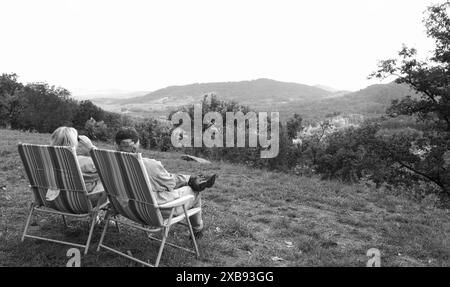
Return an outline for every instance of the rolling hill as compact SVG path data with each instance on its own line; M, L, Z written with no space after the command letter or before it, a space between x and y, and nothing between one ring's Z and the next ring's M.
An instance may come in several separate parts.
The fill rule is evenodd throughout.
M318 120L332 114L360 114L366 116L376 116L384 113L392 100L401 98L413 92L406 86L393 83L372 85L364 89L354 92L332 90L324 86L311 86L300 84L283 82L267 79L260 79L249 81L194 84L179 86L172 86L152 92L142 96L126 98L109 98L91 99L94 103L106 110L142 117L166 118L170 111L182 106L200 102L204 94L215 93L221 99L237 101L241 104L247 105L258 111L279 111L282 120L286 120L295 113L301 114L304 119L313 120Z
M162 113L164 114L168 111L177 107L199 102L205 94L214 93L222 99L238 101L241 104L248 105L257 110L266 110L275 104L283 103L302 102L323 99L333 95L333 93L320 88L301 84L283 82L267 79L258 79L258 80L235 82L199 83L181 86L172 86L152 92L143 96L123 99L93 99L94 103L107 110L129 113L142 116L146 114Z
M149 93L145 91L138 91L132 92L109 90L101 90L99 91L94 91L82 93L78 93L74 94L74 98L78 100L87 100L85 99L94 100L99 100L120 99L129 98L141 96Z
M147 103L152 101L161 102L188 102L201 100L203 95L207 93L214 93L223 98L229 100L233 100L248 105L263 105L266 103L279 102L283 102L318 99L327 97L331 92L320 88L296 83L281 82L268 79L256 79L258 80L235 82L224 82L196 84L181 86L173 86L158 90L143 96L123 100L122 103L137 104Z
M292 103L288 105L280 104L274 107L279 110L282 115L287 116L297 113L301 115L305 119L317 120L325 118L328 115L339 113L340 114L360 114L366 117L378 116L385 113L386 110L390 105L393 100L402 98L408 95L416 95L408 86L392 83L387 84L380 84L372 85L364 89L341 96L300 103Z

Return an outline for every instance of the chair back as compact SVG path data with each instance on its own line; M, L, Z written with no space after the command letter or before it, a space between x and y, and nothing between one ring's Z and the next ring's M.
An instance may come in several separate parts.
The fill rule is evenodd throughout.
M64 146L58 146L40 145L20 143L17 147L34 196L35 202L38 206L45 206L63 212L77 214L84 214L88 213L92 210L92 206L87 196L87 191L76 155L75 148ZM59 195L53 200L47 200L46 197L48 189L59 191Z
M163 225L163 219L156 200L154 193L151 188L150 182L142 157L141 153L130 153L100 149L95 148L91 150L91 156L98 171L109 200L113 208L121 215L136 222L147 225L159 227Z

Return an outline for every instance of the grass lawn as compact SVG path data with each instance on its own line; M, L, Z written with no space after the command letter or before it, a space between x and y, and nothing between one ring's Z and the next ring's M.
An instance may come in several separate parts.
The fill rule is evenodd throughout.
M203 192L203 214L205 225L204 237L199 241L201 255L199 259L185 252L167 246L162 256L161 266L365 266L368 259L366 253L369 248L378 248L381 253L381 266L450 266L450 214L448 210L435 208L432 203L418 203L382 190L377 190L361 185L349 185L334 181L322 181L317 178L300 177L221 162L206 165L180 160L181 153L167 152L143 151L144 156L161 160L168 171L176 173L217 173L219 177L214 187ZM18 142L46 144L50 135L0 130L0 266L65 266L68 259L66 255L69 246L27 238L22 244L20 239L30 204L33 200L17 149ZM65 229L60 217L44 215L32 218L30 233L81 242L87 238L88 221L69 220L69 229ZM120 234L111 227L106 242L141 258L156 259L157 244L146 239L144 233L122 227ZM95 252L102 226L95 229L91 250L81 258L81 266L141 266L105 250ZM169 239L180 244L188 244L186 227L181 226L172 229ZM103 143L99 147L112 148Z

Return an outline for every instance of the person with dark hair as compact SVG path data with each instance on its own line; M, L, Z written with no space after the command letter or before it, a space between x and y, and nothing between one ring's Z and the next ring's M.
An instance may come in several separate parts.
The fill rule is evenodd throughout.
M155 193L158 204L163 204L181 197L185 195L194 195L194 199L188 203L188 208L197 207L201 207L201 199L200 192L214 185L217 174L205 177L169 173L164 167L161 162L154 159L146 158L142 158L150 180L150 184L152 189ZM137 153L139 146L139 136L136 130L131 127L122 127L116 134L114 139L117 151ZM189 218L194 229L194 233L197 238L202 236L203 223L201 212ZM175 215L183 214L183 209L180 207L175 210ZM163 216L169 216L168 210L162 210Z

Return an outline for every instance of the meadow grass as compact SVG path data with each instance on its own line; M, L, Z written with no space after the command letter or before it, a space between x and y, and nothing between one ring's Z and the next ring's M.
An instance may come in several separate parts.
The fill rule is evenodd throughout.
M303 177L221 162L204 165L179 159L182 154L175 152L158 152L145 150L143 156L160 160L169 171L174 173L195 174L200 173L209 174L213 172L219 175L214 187L202 192L205 229L204 236L199 242L201 255L199 259L184 252L166 246L161 261L161 266L365 266L368 259L366 253L369 248L378 248L381 252L381 266L450 266L450 215L448 210L438 208L429 203L421 203L383 191L357 184L349 185L336 181L323 181L315 177ZM68 246L31 239L20 240L32 195L28 188L29 183L17 152L18 142L44 144L48 143L49 135L6 130L0 131L0 266L66 266ZM31 233L81 242L87 237L88 221L70 220L66 230L60 217L46 215L33 217L30 229ZM119 233L111 227L107 240L110 244L141 258L149 258L152 262L156 256L157 245L147 240L143 232L124 228ZM81 266L140 266L108 251L95 252L102 226L98 226L95 230L90 252L82 257ZM186 229L181 226L172 229L169 239L179 244L189 245ZM111 144L97 143L100 148L112 148ZM274 261L274 256L283 259Z

